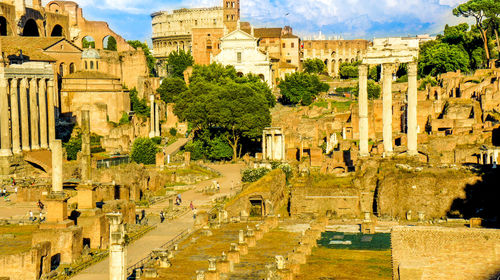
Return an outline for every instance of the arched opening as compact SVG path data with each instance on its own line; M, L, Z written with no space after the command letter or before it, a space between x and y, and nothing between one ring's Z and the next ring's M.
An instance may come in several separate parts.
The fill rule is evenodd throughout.
M244 75L242 72L238 72L237 75L239 77L243 77Z
M116 39L112 36L108 35L109 36L104 37L103 42L103 48L106 50L113 51L117 51L117 43Z
M206 43L206 49L208 50L212 50L212 43L210 39L208 39Z
M69 73L71 74L75 72L75 64L74 63L70 63L69 69Z
M23 35L21 36L34 37L40 37L38 27L34 19L29 19L25 24L23 31Z
M263 74L259 74L258 77L263 81L265 81L265 76Z
M59 66L59 74L61 77L64 76L64 63L61 63Z
M7 36L8 34L8 23L5 17L0 17L0 36Z
M85 68L87 71L88 67L88 64L86 60L84 64L85 64Z
M92 61L90 61L90 69L93 70L94 68L94 62Z
M52 12L59 13L60 9L60 6L58 4L54 3L53 3L49 5L49 10Z
M63 35L63 30L62 26L58 25L55 25L51 33L51 37L62 37Z
M96 63L96 70L99 70L99 64L97 60Z
M85 36L82 40L82 47L85 48L95 48L95 41L93 37L89 36Z

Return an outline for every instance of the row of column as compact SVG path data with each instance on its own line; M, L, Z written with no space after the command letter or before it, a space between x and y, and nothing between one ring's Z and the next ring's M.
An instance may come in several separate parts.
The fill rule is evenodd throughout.
M55 139L54 91L54 80L45 78L25 77L9 79L4 78L0 79L0 156L10 156L13 154L19 154L24 151L43 149L48 149L51 141Z
M153 137L157 137L161 136L160 129L160 116L159 107L157 103L155 101L155 96L151 94L150 99L150 131L149 135L151 139Z
M383 135L384 153L388 156L392 155L393 151L392 122L393 118L392 101L392 85L393 73L395 68L392 63L382 64L383 96ZM418 155L417 138L417 63L413 62L408 64L408 130L407 134L408 142L407 146L409 155ZM368 107L368 94L367 89L368 65L359 65L359 115L360 153L361 156L369 156L368 140L369 136Z
M285 160L285 156L286 152L285 147L285 134L275 134L274 132L268 133L264 132L262 142L263 160Z
M487 150L485 151L481 151L480 154L480 164L486 165L493 164L498 164L498 160L499 150Z

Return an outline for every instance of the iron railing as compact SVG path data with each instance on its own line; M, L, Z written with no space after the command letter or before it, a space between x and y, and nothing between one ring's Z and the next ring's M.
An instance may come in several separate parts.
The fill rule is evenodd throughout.
M122 164L126 164L130 163L130 157L128 156L122 156L118 157L115 157L107 159L99 160L97 162L97 168L109 168L115 166L121 165Z

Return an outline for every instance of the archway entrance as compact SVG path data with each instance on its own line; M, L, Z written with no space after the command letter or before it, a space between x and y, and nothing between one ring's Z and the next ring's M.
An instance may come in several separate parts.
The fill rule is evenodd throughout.
M265 208L264 201L262 196L254 196L249 198L250 204L250 210L249 215L252 217L261 217L265 215Z
M34 37L40 37L38 27L34 19L29 19L26 23L23 30L23 35L21 36Z
M0 17L0 36L7 36L8 34L8 23L5 17Z
M51 33L51 37L62 37L63 35L63 30L62 26L58 25L55 25Z
M109 36L104 37L103 42L103 48L106 50L113 51L117 51L117 43L116 39L112 36L108 35Z

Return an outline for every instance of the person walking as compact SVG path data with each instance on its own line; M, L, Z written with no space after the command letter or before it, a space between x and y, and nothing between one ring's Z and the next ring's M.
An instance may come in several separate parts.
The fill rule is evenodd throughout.
M194 210L194 206L192 200L190 203L190 206L189 206L191 210Z
M160 211L160 222L163 223L165 219L164 212L162 211L164 210Z
M31 209L29 212L29 218L30 216L29 220L31 221L34 221L33 213Z
M197 209L195 208L191 211L193 211L193 220L196 220L197 214Z

